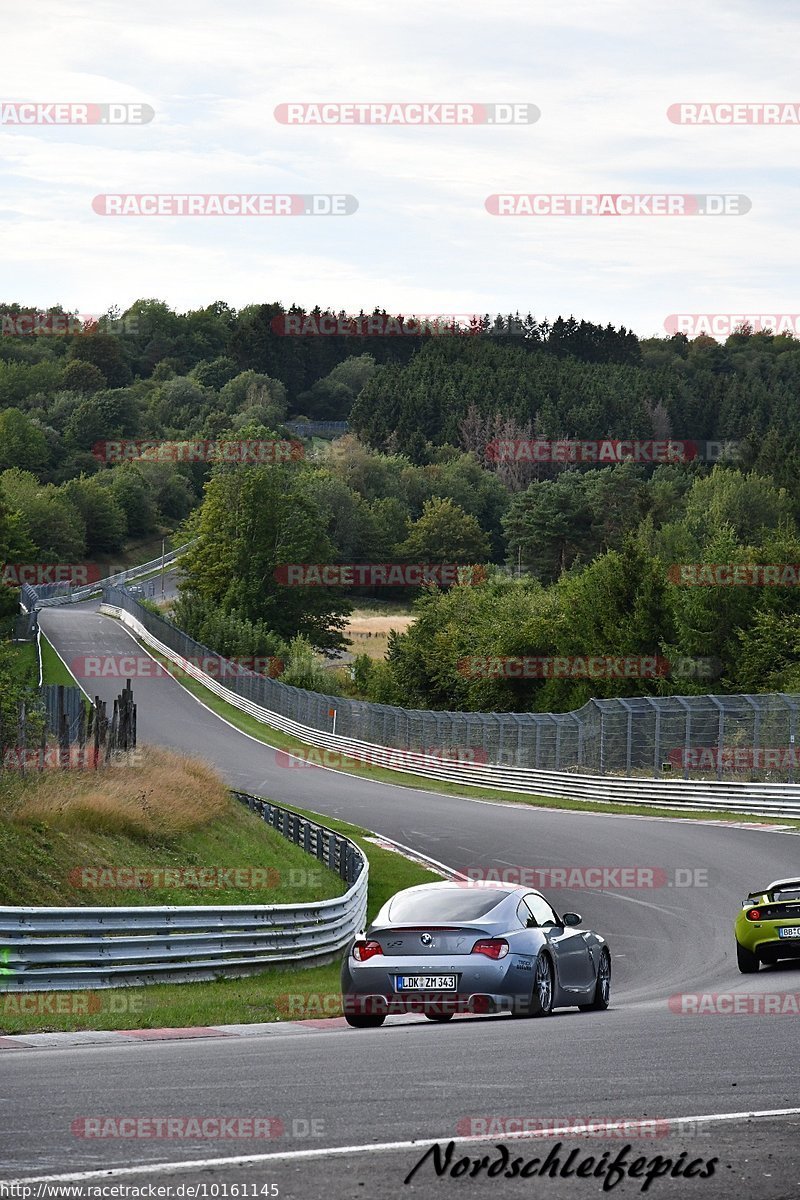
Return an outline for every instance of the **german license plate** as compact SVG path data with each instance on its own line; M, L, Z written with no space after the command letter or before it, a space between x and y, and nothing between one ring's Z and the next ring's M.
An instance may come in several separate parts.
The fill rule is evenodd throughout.
M457 985L457 978L455 974L447 975L424 976L420 975L396 976L396 991L438 991L455 990Z
M789 938L800 939L800 925L792 927L779 927L778 933L781 938Z

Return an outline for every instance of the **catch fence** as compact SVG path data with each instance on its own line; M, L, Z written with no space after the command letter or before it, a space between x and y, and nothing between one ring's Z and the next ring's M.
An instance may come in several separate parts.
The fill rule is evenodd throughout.
M162 617L146 609L124 589L106 587L103 594L103 605L128 614L163 646L189 662L205 662L205 673L226 682L216 688L241 698L240 707L255 706L299 726L342 739L425 754L449 752L479 768L482 764L503 766L511 770L538 770L599 776L710 778L775 783L793 783L798 775L796 741L800 697L784 694L644 697L592 700L578 710L564 713L476 713L415 710L349 699L292 687L239 666L235 667Z

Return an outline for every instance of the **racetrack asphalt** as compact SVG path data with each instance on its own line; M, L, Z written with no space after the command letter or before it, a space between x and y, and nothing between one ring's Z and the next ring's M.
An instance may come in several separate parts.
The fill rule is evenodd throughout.
M277 1183L280 1197L434 1194L570 1197L603 1195L599 1178L437 1178L428 1162L405 1188L402 1181L431 1143L485 1129L501 1142L508 1125L464 1125L467 1117L563 1121L726 1117L689 1126L658 1125L659 1137L633 1141L629 1157L719 1158L712 1179L656 1178L645 1195L781 1199L800 1194L800 1044L798 1009L780 999L800 995L800 966L780 966L742 977L735 966L732 923L742 897L756 885L800 872L800 843L796 835L689 821L551 810L439 795L317 768L284 766L286 758L224 723L169 677L134 680L140 743L162 744L204 757L218 768L231 786L365 826L455 868L660 867L658 888L552 891L556 907L576 909L609 940L615 959L611 1010L603 1014L558 1013L546 1022L479 1017L439 1026L422 1019L369 1031L343 1029L318 1037L279 1032L267 1037L2 1052L0 1059L0 1180L160 1164L152 1174L114 1176L109 1183ZM271 1141L78 1137L71 1123L86 1115L279 1116L287 1132ZM142 654L121 624L84 605L41 611L41 628L73 670L81 656ZM771 998L787 1012L729 1014L724 1001L705 1001L718 1012L683 1013L677 996L745 994L756 1009ZM564 1136L562 1159L576 1146L581 1156L617 1153L624 1139ZM553 1141L505 1139L513 1158L547 1154ZM87 690L108 700L119 691L119 679L86 680ZM457 1144L454 1156L498 1156L492 1144ZM206 1159L277 1154L285 1157L215 1166ZM642 1179L626 1179L612 1190L616 1196L641 1195ZM785 1114L748 1119L746 1113L795 1109Z

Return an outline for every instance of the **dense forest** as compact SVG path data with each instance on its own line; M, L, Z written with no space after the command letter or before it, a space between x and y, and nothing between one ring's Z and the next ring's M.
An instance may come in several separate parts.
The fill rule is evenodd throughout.
M800 341L742 329L721 344L708 337L639 339L630 331L561 317L552 323L512 314L406 333L362 336L364 321L333 337L314 333L325 313L269 304L236 311L221 303L181 315L152 299L89 324L52 332L61 309L42 314L39 332L24 334L26 309L7 303L0 317L0 562L73 562L110 554L168 529L196 538L175 618L196 637L226 654L283 654L286 681L417 706L511 710L572 708L593 695L705 691L794 690L800 682L800 593L797 586L684 586L674 572L680 563L800 563L797 415L800 378ZM311 651L336 652L351 603L371 589L289 588L279 580L282 563L484 563L469 586L371 590L372 597L414 600L419 617L407 633L393 638L385 664L358 658L349 678L320 671ZM307 439L299 461L258 466L139 457L123 462L105 460L97 448L112 440L218 440L287 438L286 421L348 421L351 433L330 444ZM649 655L717 664L712 675L669 672L643 679L511 679L470 674L462 664L474 656L593 655ZM525 445L536 439L653 439L727 443L720 464L699 453L686 462L604 464L501 460L490 449L500 441ZM11 578L0 589L0 614L6 622L16 607ZM327 314L344 329L347 314Z

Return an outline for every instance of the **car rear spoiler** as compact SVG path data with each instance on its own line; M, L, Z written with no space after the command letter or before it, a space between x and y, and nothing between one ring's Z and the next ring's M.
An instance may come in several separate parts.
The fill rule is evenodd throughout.
M764 888L750 893L744 903L746 904L751 902L758 901L764 896L769 896L776 891L793 890L800 890L800 880L787 879L773 882L772 884Z

